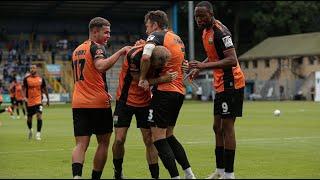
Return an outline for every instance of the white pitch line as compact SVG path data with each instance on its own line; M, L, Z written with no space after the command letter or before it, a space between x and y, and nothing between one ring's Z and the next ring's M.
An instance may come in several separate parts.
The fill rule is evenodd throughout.
M309 137L294 137L276 138L259 138L245 139L241 139L237 140L237 143L241 143L240 144L248 142L255 142L268 143L282 141L292 141L297 140L316 139L320 139L320 137L318 136L313 136ZM28 153L43 152L51 152L68 151L72 151L72 147L71 149L61 148L57 148L59 149L39 149L33 150L15 151L0 151L0 155L5 154ZM209 144L214 142L212 141L188 141L186 142L182 142L182 144L191 144L189 145L196 144ZM132 145L128 144L130 145L124 145L127 147L143 147L143 144L139 145ZM88 147L88 149L94 149L97 147Z
M245 139L241 139L237 140L237 143L256 142L259 142L264 143L269 142L286 141L300 140L311 139L320 139L320 137L316 136L312 137L294 137L278 138L259 138ZM211 141L189 141L182 144L206 144L211 143Z

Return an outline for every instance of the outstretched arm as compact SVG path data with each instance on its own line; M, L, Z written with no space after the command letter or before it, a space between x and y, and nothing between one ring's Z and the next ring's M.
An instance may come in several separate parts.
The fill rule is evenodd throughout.
M126 54L129 50L132 47L130 46L125 46L119 50L111 56L107 58L104 58L100 56L94 57L95 60L94 61L95 68L100 72L104 72L111 68L118 60L121 56Z

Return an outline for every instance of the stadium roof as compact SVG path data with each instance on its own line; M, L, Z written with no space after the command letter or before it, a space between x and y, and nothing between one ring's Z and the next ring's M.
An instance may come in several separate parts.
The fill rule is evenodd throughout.
M86 18L94 16L110 16L124 18L130 18L130 19L143 17L145 13L151 10L161 9L164 10L168 9L172 5L172 1L0 1L0 18L37 18L48 19L53 18L57 19L62 18Z
M257 45L239 57L239 60L248 60L268 58L286 57L293 56L316 55L320 55L320 32L315 32L313 33L309 33L292 35L273 37L268 38Z

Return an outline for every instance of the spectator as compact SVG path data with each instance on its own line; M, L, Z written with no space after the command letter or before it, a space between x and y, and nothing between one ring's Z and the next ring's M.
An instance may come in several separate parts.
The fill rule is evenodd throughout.
M2 49L0 49L0 65L2 63L2 59L3 53Z
M54 47L51 52L51 56L52 64L55 64L55 56L56 50Z

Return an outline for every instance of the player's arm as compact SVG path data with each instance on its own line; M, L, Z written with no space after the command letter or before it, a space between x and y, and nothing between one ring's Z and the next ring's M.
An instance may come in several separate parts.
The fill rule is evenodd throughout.
M27 82L27 78L24 78L23 83L22 89L23 93L22 92L25 102L27 102L27 90L28 86Z
M192 68L196 68L201 70L204 69L209 69L226 68L233 67L237 66L237 62L238 62L235 50L234 48L230 49L229 49L223 52L225 57L224 59L218 61L212 62L200 63L202 62L196 61L191 61L189 64L190 67Z
M46 96L47 100L47 106L49 106L50 102L47 88L46 83L44 79L42 79L41 90Z
M197 77L201 69L197 68L192 68L190 64L188 62L188 69L191 71L183 78L185 79L190 78L190 80L192 80L196 77ZM208 57L201 62L202 63L207 63L208 61ZM197 61L195 60L191 61L189 62L192 62Z
M147 39L146 41L147 43L144 47L143 54L141 59L140 68L140 78L139 83L138 85L146 90L149 88L149 82L148 82L146 77L151 65L151 59L150 59L154 48L155 48L156 45L163 45L164 39L164 34L161 32L153 32L155 33L150 34Z
M202 63L195 61L190 62L190 66L193 68L204 69L217 69L228 68L237 66L238 62L238 61L235 49L232 40L231 35L228 31L224 32L220 31L216 31L214 39L218 39L216 40L214 45L217 49L221 49L224 55L224 58L217 61L213 62Z
M118 60L121 56L126 54L129 50L132 47L130 46L126 46L122 48L115 53L111 56L107 58L106 57L105 50L103 46L101 46L93 45L97 47L95 47L91 48L91 51L94 61L95 68L100 72L104 72L111 68Z
M152 85L163 83L171 82L172 81L176 79L178 75L178 72L176 71L174 72L167 72L167 74L159 77L158 78L154 78L148 79L149 84Z
M147 74L149 70L151 64L151 60L150 60L154 47L155 49L155 44L151 43L147 43L144 47L143 52L141 59L140 70L140 75L139 80L141 81L145 81L146 79ZM139 81L139 86L142 85Z

